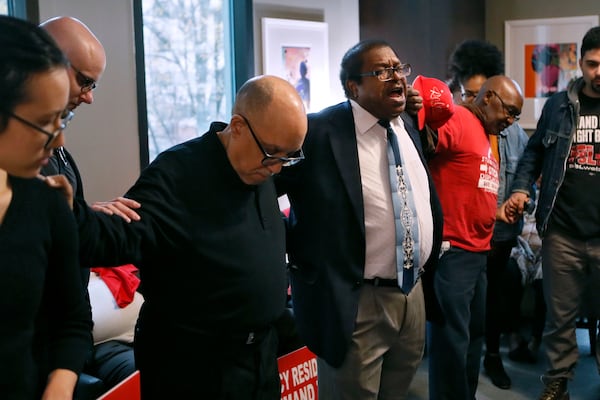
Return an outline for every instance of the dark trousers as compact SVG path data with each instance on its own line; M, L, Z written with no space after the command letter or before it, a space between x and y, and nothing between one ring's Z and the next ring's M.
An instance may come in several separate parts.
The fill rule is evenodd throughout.
M301 348L304 344L297 331L295 319L292 308L290 307L285 309L283 314L276 320L274 324L278 337L278 347L277 356L279 357L287 354Z
M136 370L134 358L133 344L126 343L114 340L95 345L92 361L85 367L84 372L97 378L101 379L106 390L111 389L130 375Z
M139 320L136 331L135 350L136 365L140 371L142 400L159 399L262 400L280 400L280 382L277 365L277 334L273 328L268 328L255 336L255 343L246 344L246 340L240 336L227 334L212 335L184 332L171 326L150 326Z
M511 251L516 243L515 240L506 241L492 242L492 247L487 258L487 283L486 316L486 330L485 334L486 344L486 351L489 353L499 353L500 336L503 331L512 331L515 327L510 325L520 314L512 315L508 315L508 310L507 297L514 295L507 291L507 266Z
M474 400L478 381L481 355L484 337L486 285L486 253L475 253L452 247L442 255L437 268L434 281L434 288L445 319L445 324L429 323L429 388L430 400Z
M531 330L532 337L541 342L545 323L546 307L543 292L543 283L542 278L538 280L534 280L532 284L534 292L534 300L535 304L534 309L534 315L532 323L532 332Z
M505 291L507 303L507 314L512 321L507 323L508 332L517 332L521 326L518 323L522 320L521 315L521 306L525 289L522 283L523 278L522 273L517 263L514 259L509 259L507 266L506 282ZM531 284L533 295L534 308L531 323L531 337L541 342L545 321L546 308L543 294L542 279L536 279Z
M546 321L543 339L549 367L543 377L545 382L559 378L565 378L572 379L579 356L576 335L576 321L583 309L592 310L600 310L598 291L600 287L600 237L587 240L580 240L550 226L543 240L542 248L543 288L547 308Z

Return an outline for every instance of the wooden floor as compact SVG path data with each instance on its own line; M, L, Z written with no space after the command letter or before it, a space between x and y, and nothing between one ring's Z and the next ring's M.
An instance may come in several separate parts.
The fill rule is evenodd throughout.
M494 386L484 373L482 366L477 394L477 400L536 400L544 388L539 378L545 369L545 363L542 356L536 365L517 363L509 360L506 354L508 350L503 346L501 352L505 368L512 381L512 388L508 390L502 390ZM570 400L600 400L600 378L594 357L591 357L587 330L577 330L580 358L573 381L569 383ZM428 400L428 389L427 356L423 362L411 386L408 400ZM541 355L543 349L539 349Z

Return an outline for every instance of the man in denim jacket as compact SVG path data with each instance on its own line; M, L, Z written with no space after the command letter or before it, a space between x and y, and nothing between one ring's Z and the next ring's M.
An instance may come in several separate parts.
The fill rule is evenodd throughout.
M567 380L573 377L578 355L575 326L586 290L600 291L600 197L596 194L600 179L600 26L589 30L583 38L579 63L583 76L570 84L567 90L553 95L545 104L535 132L531 138L520 162L512 189L513 194L506 204L507 216L514 218L521 212L528 197L528 189L541 173L542 177L540 196L536 215L538 232L543 238L542 250L544 295L547 305L547 317L544 339L549 366L542 379L546 386L539 400L568 400Z

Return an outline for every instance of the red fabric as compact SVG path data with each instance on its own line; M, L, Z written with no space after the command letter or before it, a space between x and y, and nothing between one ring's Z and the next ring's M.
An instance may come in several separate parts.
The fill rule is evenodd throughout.
M127 264L116 267L97 267L91 268L92 272L97 273L107 286L113 295L119 308L124 308L132 302L134 298L134 295L140 283L140 279L135 274L138 270L133 264Z
M431 174L441 202L444 217L443 240L449 241L452 245L468 251L477 252L489 250L494 227L497 203L498 182L498 164L492 153L488 136L481 123L472 113L462 106L456 106L454 114L447 123L438 129L438 143L434 156L429 163Z

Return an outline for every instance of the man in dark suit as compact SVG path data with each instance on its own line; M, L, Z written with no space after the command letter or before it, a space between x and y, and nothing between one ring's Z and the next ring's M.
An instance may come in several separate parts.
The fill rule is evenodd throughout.
M441 209L422 154L420 140L412 118L404 113L408 95L406 77L410 72L410 65L401 63L393 49L384 41L362 41L347 51L341 63L341 83L349 100L309 116L309 128L304 145L306 160L282 172L275 180L279 192L288 194L292 210L288 235L288 250L291 266L292 298L299 331L306 344L319 358L319 397L326 399L404 399L422 357L425 338L425 304L434 305L436 300L425 302L423 292L433 273L441 242ZM414 241L413 289L401 289L397 261L407 267L403 246L397 243L392 187L398 167L389 160L388 139L391 130L382 125L390 125L399 144L402 161L401 172L410 179L415 208L410 214L417 226L419 241Z

